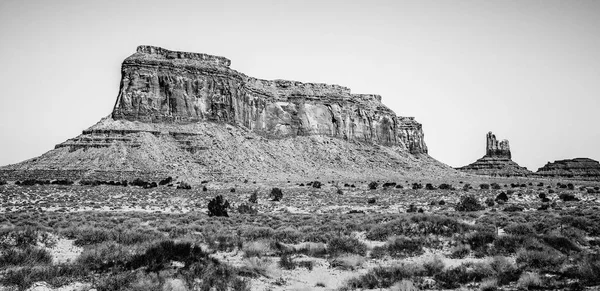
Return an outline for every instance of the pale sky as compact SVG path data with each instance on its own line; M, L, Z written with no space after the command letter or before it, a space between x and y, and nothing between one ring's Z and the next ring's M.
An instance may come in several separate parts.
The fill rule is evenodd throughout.
M354 93L381 94L385 104L401 116L414 116L423 126L431 156L453 167L469 164L485 154L485 134L492 130L499 139L509 139L514 161L535 171L548 161L585 156L600 161L600 1L529 1L525 0L471 1L186 1L52 1L0 0L0 165L15 163L44 153L110 114L118 93L121 62L141 44L155 45L174 50L198 52L224 56L232 60L232 68L253 77L337 84L350 87Z

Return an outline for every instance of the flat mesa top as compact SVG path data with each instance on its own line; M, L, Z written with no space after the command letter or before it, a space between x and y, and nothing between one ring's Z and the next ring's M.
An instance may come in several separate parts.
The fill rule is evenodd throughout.
M175 51L168 50L160 47L145 45L141 45L137 47L137 53L152 55L159 58L170 59L186 59L205 62L228 67L230 66L231 62L230 60L224 57L200 53L187 52Z

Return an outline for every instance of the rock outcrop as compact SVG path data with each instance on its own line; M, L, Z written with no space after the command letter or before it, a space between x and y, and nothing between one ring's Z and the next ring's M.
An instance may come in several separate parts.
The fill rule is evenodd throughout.
M469 165L457 169L464 172L480 175L497 176L507 177L512 176L527 176L533 173L525 168L520 166L512 160L512 157L510 147L508 140L498 141L493 133L489 132L486 137L486 153L484 157Z
M421 125L411 117L400 117L381 103L379 95L352 94L348 88L336 85L318 84L281 80L263 80L250 77L231 69L229 59L203 54L171 51L151 46L140 46L135 53L123 62L120 90L112 113L97 124L83 131L81 135L61 143L44 155L13 165L0 168L0 177L6 180L27 178L32 175L46 179L56 178L117 180L138 177L160 178L169 175L183 176L192 181L196 179L238 179L247 178L275 180L317 178L354 179L415 174L419 175L454 174L453 170L428 156Z
M147 122L191 123L201 121L216 121L244 127L265 137L274 138L307 135L325 135L345 139L367 141L383 145L399 145L405 147L412 153L427 153L421 125L410 117L399 117L391 110L381 103L381 96L369 94L352 94L349 88L335 85L307 83L285 80L264 80L250 77L229 68L231 62L226 58L202 54L171 51L151 46L139 46L136 53L123 61L120 91L112 115L113 119Z
M600 162L587 158L574 158L576 159L558 160L551 163L549 162L537 171L536 174L544 177L563 178L570 178L588 180L600 180Z

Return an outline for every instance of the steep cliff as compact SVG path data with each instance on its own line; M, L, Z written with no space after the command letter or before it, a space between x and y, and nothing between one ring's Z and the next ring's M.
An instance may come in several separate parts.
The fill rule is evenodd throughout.
M383 145L397 145L405 147L412 153L427 153L421 125L412 118L399 117L382 103L380 95L351 94L350 89L342 86L281 80L263 80L250 77L229 68L230 61L226 58L194 53L176 52L150 46L139 46L136 53L123 61L120 91L112 115L114 119L148 122L190 123L201 121L217 121L245 127L256 133L269 138L278 138L308 135L323 135L346 139L367 141Z
M263 80L250 77L229 68L230 62L227 58L195 53L177 52L149 46L140 46L136 52L122 63L120 89L112 114L75 137L62 143L43 155L17 164L0 168L0 178L12 180L35 176L39 178L97 179L112 180L146 177L154 179L170 175L184 177L191 182L204 179L263 179L267 180L328 178L335 179L360 179L409 175L425 176L457 174L454 170L428 156L421 125L411 117L400 117L381 103L381 97L377 95L352 94L349 89L341 86L280 80Z
M511 157L512 157L509 142L508 140L498 141L493 133L489 132L486 137L486 154L480 159L469 165L457 169L464 172L480 175L497 176L502 176L506 177L511 176L527 176L532 174L530 171L514 162Z
M591 180L600 180L600 162L587 158L574 158L576 159L560 160L551 163L549 162L537 171L536 174L545 177L568 178Z

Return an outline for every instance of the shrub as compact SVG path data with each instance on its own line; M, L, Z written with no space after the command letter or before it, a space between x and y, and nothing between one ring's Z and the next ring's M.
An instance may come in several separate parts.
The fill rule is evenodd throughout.
M470 233L466 235L465 240L471 247L472 250L482 253L487 253L487 246L495 241L496 237L496 234L492 232L482 231L478 231L476 232Z
M424 262L423 265L424 268L427 276L433 276L438 273L442 271L445 267L445 265L443 261L437 255L432 258Z
M477 198L476 197L472 195L467 195L469 196L462 196L459 203L454 208L458 211L477 211L485 209L479 202Z
M230 187L230 191L231 193L235 193L236 191L236 189L232 187L231 189Z
M441 190L454 190L454 187L452 185L444 183L440 184L438 188Z
M471 185L467 183L466 185L465 183L462 189L465 191L470 191L468 190L472 189Z
M495 204L494 199L493 199L490 197L489 197L485 200L485 204L489 207L493 207Z
M271 201L279 201L282 199L283 195L283 194L280 188L275 188L277 187L273 188L272 189L269 196L271 199Z
M455 259L462 259L466 257L470 254L471 250L470 246L467 244L468 245L462 244L458 244L458 245L450 249L450 253L449 257Z
M413 183L412 185L412 189L415 190L421 189L423 188L422 184L418 183Z
M567 254L571 252L578 252L582 250L577 246L577 245L567 238L562 236L548 235L544 235L546 236L542 236L542 240L547 244L557 250L563 253Z
M500 256L495 256L490 263L490 267L496 275L497 281L499 285L506 285L517 280L521 271L517 268L515 264L506 257Z
M376 202L376 198L370 198L367 200L368 204L375 204Z
M524 210L524 208L520 206L516 205L511 205L509 206L504 208L504 211L507 212L520 212Z
M7 182L3 180L0 180L0 186L5 185L7 185Z
M52 261L52 256L47 250L39 248L29 247L22 249L14 247L10 247L12 248L5 249L0 256L0 267L15 266L19 266L30 265L28 266L50 264Z
M164 179L159 182L159 185L162 186L169 184L173 182L173 178L169 176L170 177L168 177Z
M422 235L432 235L451 236L457 233L462 233L472 228L470 226L464 223L460 222L455 219L444 216L417 214L413 215L406 215L383 224L378 225L370 229L367 233L367 238L371 240L377 240L382 241L387 240L388 237L395 235L403 235L407 236Z
M427 183L425 187L426 190L436 190L436 189L431 183Z
M328 251L330 255L335 256L342 254L357 254L363 256L365 255L367 250L367 246L363 243L357 239L353 237L349 237L334 237L328 241Z
M378 185L378 183L374 181L373 181L368 184L368 188L371 190L373 190L377 189Z
M257 241L252 241L244 244L243 249L245 258L246 257L259 257L264 256L272 252L273 251L270 245L270 242L266 240L259 240Z
M410 204L408 210L407 208L407 213L412 213L417 212L417 209L415 205L414 204Z
M440 200L438 203L438 205L442 206L445 205L445 201L444 200Z
M545 271L555 271L559 269L566 258L561 254L555 251L544 250L540 251L534 250L522 250L517 253L517 258L516 260L517 264L521 265L529 269L537 269Z
M192 188L189 184L185 182L181 182L177 187L177 189L188 190L190 190Z
M396 183L394 182L387 182L382 185L383 188L388 188L392 187L392 188L396 186Z
M345 254L335 258L330 261L330 267L345 270L355 270L359 268L364 264L365 260L362 256L354 254Z
M290 255L286 253L282 253L280 257L279 265L282 269L289 270L293 270L296 268L297 264L294 262L293 261Z
M254 191L249 198L249 202L252 203L257 203L258 197L257 191Z
M244 203L238 206L238 213L243 214L255 214L259 211L256 210L251 206Z
M424 269L419 266L411 264L403 264L391 267L377 267L370 270L365 274L351 279L346 282L346 287L340 290L370 289L375 289L388 288L394 284L403 280L413 278L411 277L421 275L425 273Z
M404 187L400 184L398 184L394 187L397 189L403 189Z
M231 207L230 206L229 202L225 199L223 199L222 195L218 195L209 202L208 207L208 215L212 217L213 216L217 216L217 217L221 216L228 217L227 208Z
M484 190L488 190L490 189L490 185L488 184L480 184L480 189Z
M526 290L530 290L534 288L538 288L542 286L542 281L537 273L533 272L527 272L522 274L518 281L517 285L521 288Z
M566 193L561 193L560 195L559 193L559 198L565 202L574 201L578 201L580 200L573 195L574 194Z
M531 225L532 224L526 223L513 223L509 225L504 229L506 233L513 235L534 235L535 231Z
M503 188L497 183L493 183L490 185L492 189L497 190L499 190Z
M463 263L463 264L454 268L448 269L435 275L434 278L440 285L442 288L449 289L454 289L459 288L461 284L472 282L477 282L482 280L488 277L493 274L492 270L482 265L475 265L467 263Z
M389 254L393 258L400 258L416 256L420 255L424 253L423 248L423 240L419 238L414 239L403 236L397 236L389 239L384 246L378 248L382 248L376 251L374 248L374 252L378 254L375 256L380 256L385 253Z
M314 181L313 183L312 181L312 187L315 188L321 188L322 184L322 183L318 181Z
M504 192L502 192L498 195L497 196L495 200L497 201L501 201L505 202L509 199L506 193Z
M479 290L482 291L494 291L498 290L498 283L497 279L493 278L489 278L485 279L480 283Z

